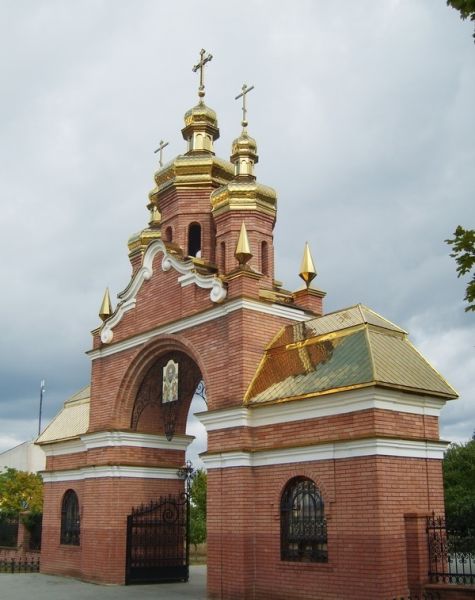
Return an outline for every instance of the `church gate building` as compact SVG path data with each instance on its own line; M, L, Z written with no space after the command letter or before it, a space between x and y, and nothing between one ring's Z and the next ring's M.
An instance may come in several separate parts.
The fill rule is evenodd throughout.
M208 598L219 600L350 599L383 600L420 592L426 578L424 520L429 513L443 513L442 457L447 444L439 440L439 414L446 401L456 398L456 392L420 355L401 328L360 303L326 315L323 309L324 293L312 287L315 268L307 245L300 272L306 286L292 293L275 279L273 233L277 212L276 191L256 180L257 145L247 132L246 95L251 90L244 85L242 131L233 143L229 161L215 156L214 143L220 137L216 113L204 103L203 67L208 58L203 51L196 69L200 71L199 103L185 113L185 151L155 172L155 187L149 195L149 225L128 240L132 274L114 309L106 293L101 310L102 326L92 332L91 384L68 401L58 417L37 440L48 457L44 477L44 507L41 571L102 583L134 583L129 515L154 511L160 497L178 497L185 486L177 471L185 463L185 451L192 438L185 434L189 405L198 386L205 387L208 410L198 415L207 430L208 448L202 457L208 473Z

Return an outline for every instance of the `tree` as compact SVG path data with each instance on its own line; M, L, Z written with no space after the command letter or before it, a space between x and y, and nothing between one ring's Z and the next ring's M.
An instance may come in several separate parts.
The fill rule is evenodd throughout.
M207 473L202 469L197 469L190 488L190 541L195 547L206 540L206 506L207 484Z
M7 468L6 471L0 474L0 515L9 516L14 516L23 511L29 511L33 513L41 513L43 501L43 483L40 475L17 470L13 468Z
M475 529L475 438L465 444L452 444L447 451L443 462L444 484L445 503L447 523L453 527Z
M452 245L453 250L450 255L456 259L458 277L468 274L473 270L471 281L467 284L466 293L464 300L469 304L464 311L475 311L475 230L467 230L459 225L454 232L454 238L445 240L447 244Z
M475 21L475 0L447 0L447 5L459 11L462 19L464 20L468 18L473 21ZM475 31L473 36L475 39Z

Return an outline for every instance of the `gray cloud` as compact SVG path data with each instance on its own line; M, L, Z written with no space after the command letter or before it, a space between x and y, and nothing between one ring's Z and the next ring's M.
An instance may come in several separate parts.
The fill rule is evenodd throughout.
M218 111L221 133L216 153L227 158L232 140L239 132L240 111L233 99L243 82L256 85L250 100L250 131L259 145L258 179L278 189L279 213L275 234L277 275L291 290L300 285L297 275L304 239L310 242L319 273L318 284L328 292L327 311L362 302L411 331L412 339L462 395L443 413L442 434L453 439L468 439L474 427L475 407L473 396L474 317L463 312L464 282L456 279L455 266L444 241L459 223L474 228L475 149L474 142L475 64L470 24L461 22L456 12L432 0L330 3L253 1L238 13L233 5L210 0L198 4L188 0L172 6L147 0L94 2L7 0L0 5L0 74L3 85L0 103L1 298L2 334L0 349L0 449L33 435L40 378L48 378L45 415L51 417L66 397L88 381L90 367L84 352L90 347L90 330L98 325L97 312L106 284L115 295L127 285L130 276L126 245L128 237L147 223L146 204L157 163L153 151L161 138L169 140L168 158L185 150L180 133L184 111L196 102L196 78L190 70L202 46L215 55L207 75L207 103Z

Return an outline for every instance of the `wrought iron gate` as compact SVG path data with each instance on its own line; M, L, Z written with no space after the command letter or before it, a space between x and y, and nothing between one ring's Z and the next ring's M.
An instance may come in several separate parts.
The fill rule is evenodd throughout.
M162 582L169 581L189 581L189 494L183 493L175 496L162 496L159 500L134 508L127 519L126 584Z

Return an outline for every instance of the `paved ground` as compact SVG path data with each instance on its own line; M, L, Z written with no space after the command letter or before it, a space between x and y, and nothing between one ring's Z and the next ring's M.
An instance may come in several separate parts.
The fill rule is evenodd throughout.
M206 600L206 565L190 566L190 581L186 583L172 583L130 586L105 586L86 583L77 580L62 577L39 574L0 574L0 600L114 600L118 599L135 600Z

